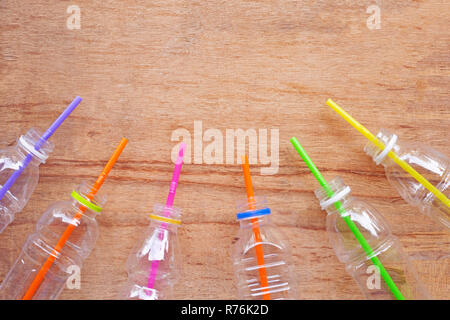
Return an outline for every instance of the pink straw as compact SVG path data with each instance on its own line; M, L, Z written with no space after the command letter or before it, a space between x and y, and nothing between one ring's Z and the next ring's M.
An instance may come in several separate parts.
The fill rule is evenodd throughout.
M165 217L170 217L170 208L172 208L179 178L183 162L184 152L186 145L183 141L180 146L178 157L175 166L168 196L166 203L166 208L164 212ZM161 260L153 260L151 266L147 288L154 288L155 279L156 277L160 261ZM161 229L167 229L168 224L164 222L161 225ZM159 232L159 239L163 241L164 234L163 232Z

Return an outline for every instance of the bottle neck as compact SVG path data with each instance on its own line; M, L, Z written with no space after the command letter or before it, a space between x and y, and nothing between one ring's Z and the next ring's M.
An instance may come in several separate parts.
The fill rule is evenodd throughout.
M237 214L237 218L240 223L240 228L252 228L269 223L269 216L271 212L267 205L266 197L259 197L257 196L250 199L246 198L237 202L237 208L238 212Z
M21 161L23 161L29 157L28 164L36 166L38 166L42 163L44 163L38 158L37 158L31 154L30 154L28 150L24 148L19 144L17 146L17 151L19 154L21 159L24 159Z
M31 162L28 162L37 166L42 163L45 163L49 155L52 151L54 146L51 142L41 140L42 133L37 129L31 128L26 134L19 137L17 144L17 148L19 152L23 157L25 159L29 157Z
M329 190L327 191L322 188L315 190L315 194L320 203L321 209L327 211L328 215L335 214L345 215L346 210L345 209L351 202L353 198L351 194L351 188L344 183L341 177L337 177L330 181L329 186Z
M263 216L258 216L249 218L241 219L239 220L240 226L240 228L245 229L251 229L269 224L270 222L270 217L269 215L265 215Z
M106 198L98 192L92 198L91 193L91 188L92 184L82 181L80 185L76 189L72 191L71 195L73 208L80 214L90 219L95 219L96 217L102 210L103 205L106 203Z
M171 206L167 206L160 204L155 204L153 209L153 213L149 215L151 222L150 226L153 227L159 228L176 232L178 228L181 223L181 209Z
M150 228L155 229L167 230L168 231L172 233L177 233L179 225L177 224L170 223L166 222L158 221L152 218L151 217Z
M98 213L81 204L78 201L74 200L71 203L74 213L74 215L78 214L83 218L92 219L90 220L95 220Z
M238 213L267 208L267 201L265 197L263 196L256 196L250 199L247 198L243 199L237 201L236 206Z
M365 153L370 156L377 165L381 164L385 167L391 165L393 162L388 155L389 152L392 151L398 154L400 150L400 146L398 143L398 139L397 135L391 133L385 129L382 128L375 137L384 144L384 149L381 149L376 145L371 142L367 143L364 148Z

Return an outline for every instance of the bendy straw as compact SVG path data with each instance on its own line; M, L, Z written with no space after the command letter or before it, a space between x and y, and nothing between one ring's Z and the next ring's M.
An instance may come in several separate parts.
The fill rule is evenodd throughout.
M182 142L180 145L179 152L176 162L169 191L168 197L166 203L166 208L164 212L165 217L169 219L170 213L170 208L172 208L176 191L181 170L183 162L184 155L186 144ZM155 282L160 260L153 260L151 266L150 272L149 274L147 288L153 288ZM164 222L161 226L162 230L163 229L167 228L168 224L169 223ZM163 232L159 232L159 239L163 241L164 234Z
M83 100L78 95L67 107L64 111L45 132L35 145L34 148L38 151L42 146L53 134L64 121L79 104ZM0 191L0 200L2 200L5 195L22 173L31 161L33 157L32 153L28 153L19 168L13 172L9 178L1 188Z
M369 244L364 237L356 225L347 214L345 216L345 210L340 201L336 201L334 205L361 246L374 265L378 267L381 275L394 297L399 300L404 300L404 297L384 267L378 257L373 255L373 251ZM335 194L332 189L328 184L310 158L297 139L294 136L290 141L317 180L330 198Z
M65 244L77 225L77 222L69 224L57 243L53 250L35 277L22 299L25 300L31 300L54 262L56 258L60 253ZM92 200L100 188L128 142L127 138L122 138L122 139L111 157L104 168L92 187L87 197L90 200ZM76 222L81 220L83 214L87 209L87 207L82 206L73 219Z
M405 171L411 175L415 179L420 183L434 195L438 199L448 207L450 208L450 200L440 191L425 178L413 168L405 161L399 158L395 152L391 150L387 155ZM384 150L385 146L383 142L376 138L371 132L358 122L332 100L328 99L326 103L330 107L335 111L350 124L363 135L372 143L380 149Z
M252 225L252 229L254 237L256 254L257 262L259 268L258 270L261 284L261 288L264 288L263 292L267 292L267 293L263 294L263 300L270 300L271 298L269 292L268 294L268 285L267 272L265 267L264 256L262 245L262 241L258 222L258 218L252 218L251 221ZM243 171L249 210L256 210L255 204L255 200L249 167L248 157L246 155L241 157Z

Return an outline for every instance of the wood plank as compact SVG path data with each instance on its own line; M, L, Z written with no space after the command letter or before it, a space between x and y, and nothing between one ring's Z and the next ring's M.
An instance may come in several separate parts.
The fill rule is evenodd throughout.
M260 163L251 167L256 194L267 196L280 230L289 237L298 281L299 299L362 299L362 295L334 254L325 231L325 213L321 212L313 192L318 185L289 143L289 138L296 135L328 180L339 175L353 188L354 194L371 203L382 213L404 246L424 283L435 299L449 299L449 233L404 202L386 180L383 169L377 166L363 153L364 139L324 104L330 96L375 134L381 126L398 134L402 140L419 141L449 155L450 109L448 105L450 65L449 3L444 1L381 1L381 29L368 30L366 8L376 1L180 1L81 1L81 30L69 30L66 26L68 1L38 1L27 3L5 0L0 3L0 124L3 133L0 146L9 146L30 127L46 128L76 94L85 100L51 139L56 147L45 165L41 166L40 182L26 208L0 236L0 279L4 278L39 217L52 202L66 199L79 181L96 177L121 137L131 140L101 191L109 197L105 210L98 218L100 234L96 247L83 265L81 290L64 290L61 299L114 299L126 279L125 264L129 252L148 223L147 217L155 203L165 201L173 167L170 156L173 147L172 134L177 128L185 128L194 136L194 121L202 121L203 131L217 128L225 137L226 129L279 129L279 169L276 175L262 176ZM182 276L176 287L176 299L236 299L230 248L237 231L235 201L244 197L244 185L240 165L235 164L185 164L174 204L183 209L183 223L179 234L183 265Z

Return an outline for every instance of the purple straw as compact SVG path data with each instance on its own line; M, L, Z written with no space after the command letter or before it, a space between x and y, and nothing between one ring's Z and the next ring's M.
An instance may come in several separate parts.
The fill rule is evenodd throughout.
M79 104L83 100L78 95L69 105L64 111L52 124L45 132L34 146L35 150L39 150L42 146L53 134L64 121ZM0 200L2 200L4 196L12 186L19 177L24 170L31 161L33 157L31 153L28 153L20 167L16 170L13 173L10 177L2 187L0 191Z

